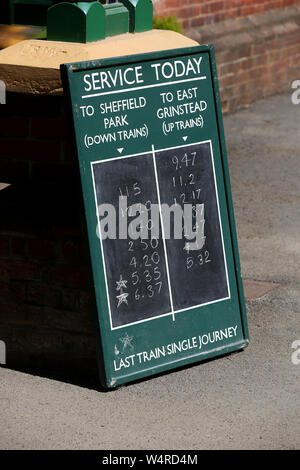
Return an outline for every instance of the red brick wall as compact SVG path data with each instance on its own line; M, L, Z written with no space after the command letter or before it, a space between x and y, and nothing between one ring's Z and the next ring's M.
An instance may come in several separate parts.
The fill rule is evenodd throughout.
M251 103L258 99L284 90L288 90L292 81L299 78L300 62L300 0L228 0L224 1L206 0L154 0L155 13L163 15L174 14L184 22L185 34L201 44L214 43L223 111L233 111L240 107Z
M0 191L0 339L6 342L8 366L47 368L51 369L68 368L71 372L96 370L95 340L92 325L92 313L89 299L86 263L79 218L80 188L74 174L74 168L71 160L62 97L43 97L8 94L6 105L0 106L0 181L12 184Z
M154 14L158 14L162 16L170 15L176 15L182 22L184 28L189 28L206 24L215 23L222 21L229 18L234 18L243 17L252 14L259 14L271 9L279 8L297 4L299 4L299 0L225 0L221 1L211 0L154 0Z
M235 19L189 31L192 36L200 43L210 43L214 44L223 112L234 111L240 107L248 105L261 98L283 91L289 92L292 81L299 78L300 62L300 6L280 10L273 14L269 12L252 17Z

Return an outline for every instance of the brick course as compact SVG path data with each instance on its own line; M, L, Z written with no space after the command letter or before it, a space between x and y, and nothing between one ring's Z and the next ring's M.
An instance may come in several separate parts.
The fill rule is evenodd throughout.
M0 107L0 122L4 123L0 133L0 168L1 180L11 185L0 191L1 226L0 231L0 338L7 343L7 362L10 367L28 367L52 369L68 368L72 374L79 370L96 373L96 349L89 298L85 252L81 235L79 216L80 189L75 173L74 163L70 158L69 140L62 97L32 96L8 93L7 105Z
M249 15L256 15L271 10L299 4L298 0L226 0L221 1L211 0L154 0L154 14L163 16L172 15L176 15L182 22L184 28L188 29L192 27L216 23L232 18L240 18Z
M291 82L299 77L300 57L300 7L289 7L275 12L270 11L260 15L250 16L196 29L190 29L186 34L201 43L214 43L215 50L223 112L233 111L241 107L246 106L257 100L272 94L290 90Z
M50 220L48 226L44 224L44 215L39 216L40 205L47 204L46 196L39 187L32 188L28 187L28 191L34 191L39 200L38 208L24 207L22 211L22 217L30 222L31 228L30 232L23 232L22 223L10 225L10 217L4 214L0 238L0 338L7 343L7 362L10 367L43 367L56 369L69 367L74 373L77 369L96 372L95 359L95 340L92 325L92 314L89 299L86 264L79 254L83 249L81 236L55 235L61 224L61 218L68 209L67 205L58 200L53 201L55 211L49 216ZM74 220L65 221L74 232L80 232L79 221L75 215ZM0 192L0 206L8 196L5 192L12 190L13 186ZM15 211L12 216L18 220L18 215ZM10 198L14 200L16 195L11 193ZM24 205L26 205L26 194L24 194ZM57 188L53 185L53 192Z

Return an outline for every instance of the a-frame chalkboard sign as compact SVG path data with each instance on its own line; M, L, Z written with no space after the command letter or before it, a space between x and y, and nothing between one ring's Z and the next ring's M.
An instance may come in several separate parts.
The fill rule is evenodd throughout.
M227 161L213 46L198 46L170 51L61 65L64 90L71 110L83 195L93 286L97 315L97 336L100 348L99 357L101 383L107 388L244 348L248 345L248 333Z

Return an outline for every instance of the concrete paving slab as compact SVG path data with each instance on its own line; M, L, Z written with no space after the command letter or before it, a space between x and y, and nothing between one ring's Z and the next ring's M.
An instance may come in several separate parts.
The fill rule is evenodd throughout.
M236 216L243 278L258 279L281 285L262 297L247 302L250 336L250 346L244 351L176 371L103 394L97 389L96 380L92 383L83 378L70 380L67 374L58 380L4 368L0 368L0 449L188 449L300 449L300 366L293 362L293 343L300 338L300 219L299 214L300 192L300 107L291 105L290 96L286 94L272 97L224 119L228 145L233 197Z
M243 281L244 291L244 292L246 300L252 300L257 299L262 297L274 289L278 288L281 285L277 283L258 281L250 279L246 279Z

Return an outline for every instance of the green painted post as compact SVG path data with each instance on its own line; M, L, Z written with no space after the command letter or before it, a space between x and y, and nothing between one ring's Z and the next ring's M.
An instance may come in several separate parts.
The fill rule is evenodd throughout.
M129 32L129 12L127 8L121 3L115 3L113 4L109 4L104 6L105 11L106 25L106 36L112 36Z
M98 2L88 2L70 3L64 2L53 6L48 9L47 18L47 40L84 43L104 39L106 35L105 16L105 11L103 6Z
M129 32L141 32L149 30L152 30L153 26L153 5L151 0L119 0L128 8L130 16L130 21Z

